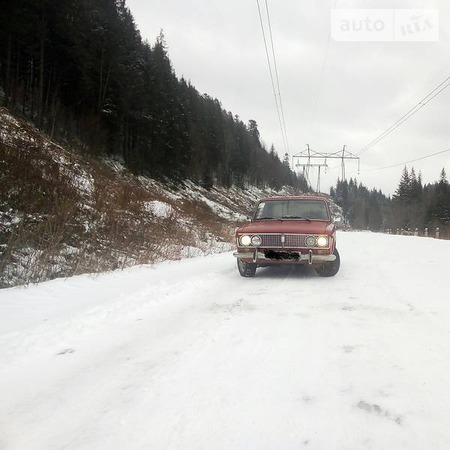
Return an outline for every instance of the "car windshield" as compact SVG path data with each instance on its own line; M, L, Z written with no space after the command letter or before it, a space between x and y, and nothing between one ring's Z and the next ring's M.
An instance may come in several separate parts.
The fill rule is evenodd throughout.
M260 202L255 215L255 220L272 219L292 219L315 220L329 220L328 213L325 202L320 200L313 200L293 199L291 200L269 200Z

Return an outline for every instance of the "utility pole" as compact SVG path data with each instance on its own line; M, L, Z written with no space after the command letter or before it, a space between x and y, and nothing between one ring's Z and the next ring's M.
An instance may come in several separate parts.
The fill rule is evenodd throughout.
M328 168L327 160L332 159L341 159L341 171L342 181L345 180L345 162L348 160L358 160L358 174L360 167L360 158L351 153L346 150L346 145L343 146L342 150L334 152L316 152L310 148L309 144L307 144L307 149L298 153L292 157L292 164L294 168L303 168L303 173L312 188L312 186L309 180L309 168L318 168L317 192L320 192L320 183L321 167ZM316 161L320 160L324 161L320 163L314 163L311 161Z
M342 150L341 163L342 177L342 181L346 180L345 179L345 153L346 145L344 145ZM359 169L358 167L358 171L359 173Z
M320 187L321 169L323 166L326 170L328 168L328 164L326 163L298 163L294 166L294 170L295 172L295 168L299 168L302 167L303 169L303 175L308 182L308 183L312 189L312 184L310 180L309 173L309 169L313 168L317 168L318 170L317 183L317 187L316 192L320 192Z

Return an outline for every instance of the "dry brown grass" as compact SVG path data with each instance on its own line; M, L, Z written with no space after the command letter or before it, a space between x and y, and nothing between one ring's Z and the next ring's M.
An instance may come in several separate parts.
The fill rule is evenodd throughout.
M138 184L125 179L114 179L114 173L95 172L95 187L92 198L84 198L59 176L53 163L35 164L36 158L10 158L8 176L1 176L0 191L11 217L20 218L19 222L0 230L0 242L2 249L0 260L0 286L4 287L85 273L99 272L167 259L179 259L183 248L195 247L202 241L202 251L212 250L214 240L229 241L229 231L232 227L222 219L217 219L207 205L197 205L194 201L172 206L170 214L166 217L157 217L145 208L145 203L154 200L168 202L167 198L153 195ZM39 171L44 165L47 170Z
M174 189L134 175L124 170L115 170L98 159L60 148L38 133L34 127L20 120L9 122L9 115L0 107L0 125L8 128L8 139L0 140L0 287L4 287L85 273L101 272L159 260L176 259L194 254L197 248L205 253L217 249L217 244L231 242L234 224L217 216L206 204L195 200L177 199L175 194L169 195L165 189ZM148 208L149 202L160 201L167 205L167 214L163 215Z

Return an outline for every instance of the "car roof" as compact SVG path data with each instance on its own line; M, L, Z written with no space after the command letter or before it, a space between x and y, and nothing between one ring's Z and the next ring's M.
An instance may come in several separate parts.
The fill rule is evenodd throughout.
M314 200L327 201L327 200L324 196L314 195L285 195L281 196L272 196L261 198L260 201L281 200Z

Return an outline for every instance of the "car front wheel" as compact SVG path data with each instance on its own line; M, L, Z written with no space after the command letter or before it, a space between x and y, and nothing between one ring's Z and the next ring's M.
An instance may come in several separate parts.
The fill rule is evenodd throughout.
M255 275L257 266L256 264L248 263L245 262L239 259L238 258L237 263L239 274L243 277L252 277Z
M340 266L340 256L338 251L335 247L334 253L333 253L336 257L335 261L325 263L317 266L315 268L316 272L319 276L326 277L330 277L335 275L338 273Z

